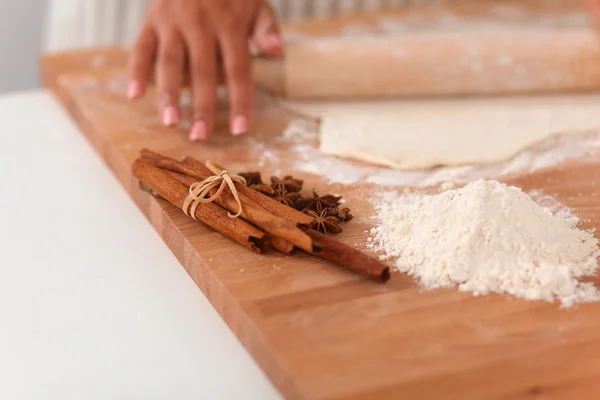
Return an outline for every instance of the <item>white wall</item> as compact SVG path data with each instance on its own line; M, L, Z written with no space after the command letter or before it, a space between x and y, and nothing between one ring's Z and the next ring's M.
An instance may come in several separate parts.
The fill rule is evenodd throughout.
M41 50L44 24L44 14L46 6L46 0L0 0L0 93L34 88L39 86L39 58Z

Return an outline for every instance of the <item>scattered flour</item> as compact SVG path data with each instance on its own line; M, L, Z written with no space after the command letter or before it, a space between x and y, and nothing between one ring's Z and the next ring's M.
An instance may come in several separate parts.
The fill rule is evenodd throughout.
M550 15L539 15L534 18L526 15L508 15L502 12L494 13L489 18L481 17L473 18L447 13L436 19L434 23L428 18L411 17L399 18L381 18L376 28L371 30L381 34L387 35L410 34L437 34L470 33L475 32L479 34L489 33L520 34L527 32L588 27L593 23L588 13L577 11L572 11L559 16L554 14ZM346 33L357 35L356 29ZM366 31L363 26L362 32Z
M371 170L370 168L362 167L334 157L324 155L317 149L309 145L296 145L291 148L298 156L298 160L293 168L296 170L321 176L327 179L328 181L347 185L351 185L361 181L366 181L368 174Z
M474 17L456 14L448 10L434 18L419 14L410 14L399 17L384 17L379 19L372 24L348 24L339 32L340 38L351 38L377 35L382 36L409 36L461 34L465 33L490 34L522 34L526 32L542 32L552 30L562 30L584 28L594 25L589 13L578 10L569 10L558 16L556 12L545 14L538 13L534 15L522 8L516 7L504 7L500 5L491 10L490 14L486 16L480 15Z
M450 181L446 181L440 185L440 188L444 191L451 190L456 188L456 184L454 182Z
M261 153L261 154L257 164L259 167L263 167L268 163L272 165L276 164L280 159L276 153L274 151L270 150L266 150Z
M101 68L105 66L107 62L105 56L101 55L95 55L91 60L91 66L94 68Z
M120 94L125 96L127 92L128 79L125 75L120 75L115 77L109 78L104 84L107 91Z
M306 119L300 118L295 118L290 121L282 133L281 138L286 141L295 142L303 142L308 141L314 139L318 136L318 128L315 123Z
M593 275L597 270L600 251L597 240L592 233L577 229L578 219L566 212L557 213L556 201L552 209L540 206L529 196L517 188L507 186L496 181L477 180L460 189L446 191L436 195L404 194L392 200L393 196L379 199L377 206L380 224L371 231L370 247L383 253L383 259L394 258L397 269L414 277L427 289L458 286L460 290L482 295L489 293L504 293L529 300L560 301L566 308L580 302L600 301L600 294L593 284L578 281L580 277Z
M473 166L461 166L457 167L448 167L436 169L431 175L419 182L416 186L422 188L424 187L435 186L441 183L454 182L458 180L463 176L467 175L475 169Z

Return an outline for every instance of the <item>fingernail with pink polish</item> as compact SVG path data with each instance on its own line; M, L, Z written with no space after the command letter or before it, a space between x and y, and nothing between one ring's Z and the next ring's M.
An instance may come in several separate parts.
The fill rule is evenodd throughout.
M278 35L273 34L269 34L266 39L269 45L275 47L280 47L281 45L281 40Z
M199 120L194 123L190 132L189 139L192 141L196 141L203 140L207 138L208 134L207 126L205 122L201 120Z
M172 106L167 106L163 111L162 121L164 126L171 126L175 125L179 122L178 118L178 114L176 108Z
M128 98L133 99L140 96L141 94L141 84L137 81L130 81L128 85Z
M237 115L233 120L231 129L231 133L234 135L240 135L246 133L248 129L248 122L246 117L241 115Z

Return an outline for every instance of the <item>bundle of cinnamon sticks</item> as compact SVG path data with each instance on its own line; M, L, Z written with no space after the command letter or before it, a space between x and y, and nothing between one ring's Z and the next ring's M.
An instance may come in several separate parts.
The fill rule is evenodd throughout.
M378 282L384 283L390 278L389 268L378 260L323 234L308 228L313 224L313 217L280 203L238 182L234 182L236 193L228 188L214 198L214 202L197 203L192 216L223 235L254 252L262 254L272 248L287 255L293 254L296 249L333 262L353 271L360 273ZM141 157L134 162L132 168L137 179L154 194L163 198L182 210L190 193L190 187L216 175L205 164L191 157L185 157L179 161L144 148L141 152ZM209 196L216 195L217 187L208 192ZM232 218L230 214L236 214L241 210L240 218Z

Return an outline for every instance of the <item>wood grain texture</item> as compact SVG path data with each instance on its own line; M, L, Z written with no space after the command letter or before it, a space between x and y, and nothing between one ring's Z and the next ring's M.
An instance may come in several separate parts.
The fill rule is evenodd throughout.
M395 273L386 285L379 285L324 261L300 254L288 258L280 254L256 255L185 216L179 209L140 190L131 172L131 164L145 146L175 158L187 155L200 159L210 158L236 171L254 169L267 149L288 155L261 167L265 176L278 170L304 178L305 187L344 195L357 217L339 238L349 245L364 247L371 208L365 198L376 189L369 185L328 186L317 176L295 172L295 156L277 139L291 116L283 110L277 110L266 99L259 98L254 135L239 139L227 135L227 113L220 114L215 136L206 144L188 143L186 128L163 129L156 114L152 96L132 103L125 98L124 66L101 52L83 55L46 57L43 67L46 85L54 89L100 155L201 290L285 397L294 399L592 399L600 396L600 304L588 304L566 311L553 304L524 301L496 295L477 298L450 288L423 293L410 278ZM538 189L571 207L582 220L582 228L600 228L600 160L589 163L572 163L508 180L526 190ZM107 57L106 68L91 66L98 57Z

